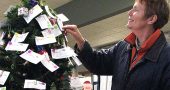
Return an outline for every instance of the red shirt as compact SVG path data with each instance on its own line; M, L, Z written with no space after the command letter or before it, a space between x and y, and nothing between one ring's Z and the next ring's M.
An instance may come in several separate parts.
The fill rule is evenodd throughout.
M130 70L133 69L133 68L141 59L147 52L157 40L159 37L161 33L160 29L157 29L146 41L142 44L140 49L139 49L137 54L136 44L135 43L136 37L134 33L132 33L125 38L125 42L126 41L133 46L132 51L130 62ZM138 55L135 55L136 54Z

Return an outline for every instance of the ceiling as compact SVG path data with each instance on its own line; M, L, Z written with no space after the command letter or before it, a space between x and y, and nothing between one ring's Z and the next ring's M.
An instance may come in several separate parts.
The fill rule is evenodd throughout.
M131 31L126 28L126 24L127 22L128 16L127 12L126 12L119 14L105 19L91 24L80 28L79 29L82 34L85 38L86 39L89 41L92 47L103 47L107 46L111 44L113 44L118 41L121 40L127 36L130 32ZM165 32L169 32L170 30L170 18L169 21L161 30ZM70 46L74 46L75 42L72 38L71 39L69 35Z
M113 44L118 41L121 40L127 36L130 32L126 27L126 25L128 17L128 12L124 12L124 13L119 14L102 20L91 24L80 28L79 29L82 34L85 38L86 39L89 41L92 47L103 47L108 45ZM169 21L161 30L165 32L169 32L170 30L170 18ZM75 42L72 38L69 38L70 44L72 46L74 46ZM169 6L170 4L170 0L168 0Z

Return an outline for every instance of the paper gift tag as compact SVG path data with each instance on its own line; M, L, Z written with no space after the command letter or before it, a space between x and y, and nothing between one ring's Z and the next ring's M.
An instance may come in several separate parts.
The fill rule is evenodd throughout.
M62 33L60 29L56 23L54 26L54 35L57 36L61 35Z
M18 16L22 15L27 16L28 14L28 8L24 7L20 7L22 8L18 8Z
M0 40L0 46L4 45L4 43L5 45L4 40Z
M3 85L4 85L10 73L11 72L0 70L0 84Z
M46 37L52 34L56 37L62 34L62 33L58 27L59 26L55 25L54 28L43 30L45 31L42 31L43 36Z
M61 19L62 22L70 21L69 20L65 15L61 13L62 14L57 14L57 17Z
M47 16L44 14L42 15L41 15L35 19L38 21L38 22L41 28L41 29L52 28L53 28L53 27Z
M57 18L57 23L59 27L60 30L63 31L64 31L63 28L63 23L60 18Z
M35 39L36 45L42 45L54 43L56 42L55 36L54 35L50 35L46 37L40 37L36 36Z
M72 58L78 66L82 65L81 61L76 57L72 57Z
M1 41L4 37L6 33L4 32L2 32L0 38Z
M39 5L38 4L36 5L31 9L30 8L28 16L24 17L25 21L28 23L38 15L43 11Z
M49 16L55 19L57 19L55 18L57 17L52 14L51 13L48 6L46 4L45 9L46 11Z
M5 49L5 50L16 51L26 51L27 48L29 44L19 43L9 41Z
M5 44L3 39L5 35L5 32L2 32L0 36L0 45L4 45Z
M52 58L56 59L69 58L67 57L77 56L77 54L69 47L64 47L66 48L58 49L51 49L52 57Z
M82 82L81 82L79 77L71 77L70 80L70 85L72 88L76 88L83 87L83 86ZM81 88L80 90L82 90ZM79 89L78 88L78 90L79 90Z
M51 61L50 60L49 56L47 52L46 51L43 55L46 57L40 62L50 71L53 72L59 68L56 64Z
M46 89L46 83L34 80L30 80L26 79L24 83L24 88L28 88L39 89Z
M12 42L23 42L29 33L28 31L27 33L21 34L15 33L11 41Z
M42 60L44 59L44 55L39 55L41 54L36 53L29 49L30 50L28 50L24 53L20 55L20 57L32 63L37 64Z
M0 87L0 90L6 90L6 87Z

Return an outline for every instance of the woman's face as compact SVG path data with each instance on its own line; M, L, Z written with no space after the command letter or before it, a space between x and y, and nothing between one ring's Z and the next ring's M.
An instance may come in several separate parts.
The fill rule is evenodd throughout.
M129 17L128 20L127 27L132 30L139 30L147 26L147 19L145 17L145 3L140 3L139 0L136 0L133 7L128 13Z

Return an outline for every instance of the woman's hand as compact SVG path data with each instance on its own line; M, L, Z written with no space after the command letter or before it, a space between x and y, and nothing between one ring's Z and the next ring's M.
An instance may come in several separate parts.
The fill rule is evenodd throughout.
M77 26L75 25L67 25L63 26L63 28L66 34L67 33L71 34L71 37L72 35L75 40L77 44L79 49L81 50L83 46L85 41L83 37L79 31Z

